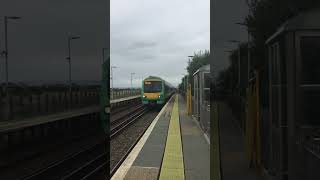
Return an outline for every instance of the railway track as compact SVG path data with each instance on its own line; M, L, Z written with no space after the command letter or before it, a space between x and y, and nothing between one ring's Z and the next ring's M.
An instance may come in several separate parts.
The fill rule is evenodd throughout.
M115 120L111 121L111 133L110 137L111 139L117 135L127 127L133 123L135 121L148 112L149 110L148 108L143 106L139 106L139 107L124 115Z
M117 170L121 165L126 158L130 153L131 151L139 141L144 134L147 129L147 127L139 136L135 141L126 152L116 164L110 171L110 177L112 177L115 173Z
M72 153L68 155L63 159L55 161L48 166L44 168L38 170L29 175L22 178L24 180L60 179L63 180L70 180L99 179L96 177L107 177L105 170L109 164L107 160L109 155L107 152L105 145L107 143L107 139L103 141L88 147L87 147L76 153ZM149 111L148 109L142 106L138 106L138 107L132 110L111 122L111 133L110 137L111 139L116 136L120 133L131 124L142 116Z
M130 114L134 114L137 111L145 107L141 104L138 105L128 106L124 109L120 110L117 111L119 112L110 112L112 113L111 118L111 123L110 121L111 128L120 121L128 116L130 116Z
M130 104L129 105L113 108L111 109L111 113L112 115L117 114L132 108L140 105L136 104Z
M144 130L140 132L136 139L133 142L132 140L132 144L128 147L130 148L126 149L125 154L124 152L122 156L121 154L121 158L115 163L116 164L112 166L110 170L110 177L112 177L116 172L121 165L125 160L132 150L134 148L141 138L145 133L149 126L152 122L152 121L150 121ZM152 120L156 117L157 116L153 117L152 116ZM169 115L170 116L171 116L170 112ZM158 111L157 114L159 113Z
M83 166L88 164L92 158L93 157L99 157L106 153L105 147L106 141L105 139L105 141L95 144L89 147L85 148L78 152L67 155L64 159L55 161L48 166L37 171L21 179L24 179L22 180L48 179L52 178L53 179L70 179L73 177L72 175L79 171L79 168L75 168L76 163L77 164L84 164ZM107 156L104 158L107 159Z

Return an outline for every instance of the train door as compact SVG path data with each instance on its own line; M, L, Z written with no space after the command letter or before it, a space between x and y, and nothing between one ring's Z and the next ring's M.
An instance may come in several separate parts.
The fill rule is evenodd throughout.
M271 109L270 107L271 116L269 124L270 132L270 150L269 148L270 156L270 171L275 177L275 179L286 179L287 173L287 133L286 102L286 71L285 60L282 55L281 46L282 44L278 41L271 45L269 48L270 70L269 68L270 76L270 101Z
M320 179L320 174L319 170L320 164L320 126L319 113L320 91L320 32L305 31L305 32L296 32L295 42L297 51L296 52L296 77L295 81L296 85L296 101L295 110L296 108L295 115L296 119L294 123L293 145L296 153L295 157L299 160L298 164L300 171L298 175L299 178L308 179Z

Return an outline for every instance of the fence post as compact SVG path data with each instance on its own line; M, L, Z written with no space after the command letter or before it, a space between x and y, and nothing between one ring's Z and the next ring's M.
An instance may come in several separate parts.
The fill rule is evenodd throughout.
M34 108L33 102L33 98L32 94L30 95L29 96L29 105L30 113L33 114Z
M65 110L69 109L68 108L68 102L67 91L64 91L64 98Z
M3 105L4 108L3 109L1 108L3 111L1 113L3 117L4 121L8 121L10 118L10 113L9 106L8 102L9 104L9 99L7 97L3 96L3 99L2 97L0 104L1 102L1 106Z
M48 93L45 93L45 112L48 113L48 105L49 107L48 102L49 104L48 99Z

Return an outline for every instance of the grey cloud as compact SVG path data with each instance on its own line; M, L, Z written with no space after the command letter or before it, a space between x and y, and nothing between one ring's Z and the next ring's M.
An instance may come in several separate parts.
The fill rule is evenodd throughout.
M135 42L130 45L129 48L130 49L132 50L133 49L147 48L151 48L156 46L157 44L156 42L140 41L136 42Z
M38 80L49 81L64 81L67 77L67 63L66 59L67 53L67 37L69 33L81 36L80 39L72 41L71 47L72 59L72 73L74 80L100 80L102 56L102 48L108 46L107 37L107 26L106 19L108 10L106 6L107 1L98 0L88 1L80 0L65 1L31 0L27 1L11 0L5 0L0 7L0 49L2 50L4 46L3 42L4 36L2 17L5 15L15 15L22 16L22 19L15 21L10 21L8 26L9 40L9 79L13 81L34 81ZM4 81L4 63L3 58L0 58L0 80Z
M194 0L190 1L178 0L173 1L169 0L154 1L144 0L138 0L134 1L128 0L119 0L115 1L111 1L111 64L118 66L120 68L114 69L114 86L119 87L126 87L130 86L130 73L135 72L133 83L135 87L141 86L141 79L151 75L160 76L174 85L178 85L187 65L188 55L192 55L195 51L209 49L210 45L210 33L209 0Z

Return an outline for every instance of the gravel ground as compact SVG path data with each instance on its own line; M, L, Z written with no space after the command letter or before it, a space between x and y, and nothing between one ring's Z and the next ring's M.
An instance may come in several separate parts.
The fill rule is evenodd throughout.
M110 145L110 169L112 169L116 164L128 150L131 146L139 137L150 124L160 111L150 111L139 119L139 120L134 123L120 134L118 136L111 140Z
M46 151L38 156L32 158L14 165L6 168L0 169L0 179L18 179L26 175L31 173L36 170L40 167L45 167L55 160L62 159L68 154L77 152L85 147L91 146L104 138L100 135L98 136L93 136L80 139L76 141L70 142L62 145L56 146L52 144L50 145L43 145L45 146L40 148L46 148ZM111 159L110 164L111 170L115 165L127 151L131 146L139 137L143 132L150 124L159 112L154 110L149 112L140 118L134 123L115 138L111 140L110 145L111 146L110 153ZM132 107L125 110L127 111L135 107ZM124 114L121 112L116 115L120 114ZM38 146L33 148L39 148Z
M79 140L63 144L58 146L54 145L44 145L42 148L47 150L43 153L42 153L37 156L6 168L0 169L0 179L8 180L15 179L19 179L33 172L41 167L45 167L47 166L54 161L60 159L62 159L68 154L77 152L85 147L88 147L103 140L104 137L100 135L99 136L95 135L94 135L87 137L79 139Z
M127 108L121 111L114 114L113 115L112 110L110 114L111 121L115 121L114 120L119 118L131 111L136 110L134 109L138 109L136 108L142 105L140 104L136 104L138 105L132 106L134 107L130 106Z

